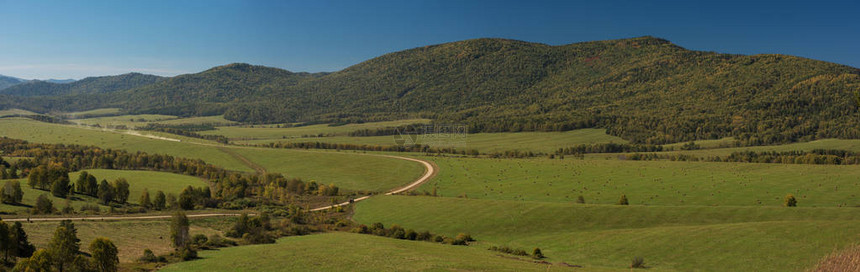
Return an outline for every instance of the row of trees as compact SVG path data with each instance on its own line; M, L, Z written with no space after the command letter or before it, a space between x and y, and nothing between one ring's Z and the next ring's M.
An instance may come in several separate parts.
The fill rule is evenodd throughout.
M628 144L605 143L599 143L595 144L582 144L570 147L560 148L556 151L556 155L571 155L591 153L617 153L640 152L658 152L663 151L663 147L659 145Z
M627 154L620 156L621 159L630 160L659 160L682 161L734 162L755 163L808 164L831 165L855 165L860 164L860 155L854 152L842 150L827 150L820 149L809 151L786 151L782 152L772 151L750 151L734 152L727 156L717 156L701 157L685 154L669 154L643 153Z
M351 231L355 233L370 234L399 239L425 241L455 245L468 245L469 242L475 241L470 235L462 233L453 238L440 235L435 235L429 232L430 231L417 232L411 229L405 229L396 224L386 229L382 223L374 223L369 226L363 224L356 227Z

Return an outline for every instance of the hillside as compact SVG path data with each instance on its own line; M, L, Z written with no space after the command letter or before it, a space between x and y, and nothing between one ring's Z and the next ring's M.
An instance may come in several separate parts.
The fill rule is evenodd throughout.
M6 88L23 83L26 81L18 78L0 75L0 90L6 89Z
M46 81L35 80L13 86L0 91L0 94L19 96L57 96L70 95L93 94L108 93L150 84L163 80L162 77L137 73L130 73L116 76L90 77L77 81L62 83L57 83Z
M223 114L231 120L255 123L293 122L350 122L422 117L434 119L438 122L466 124L471 132L532 131L555 131L589 127L605 128L609 134L640 143L667 143L732 136L747 144L801 141L822 138L860 138L856 92L860 91L860 70L842 65L784 55L733 55L688 50L659 38L642 37L629 39L589 42L556 46L501 39L477 39L423 47L387 54L330 74L294 73L274 68L237 64L218 67L197 74L185 75L125 91L84 96L20 99L7 103L6 107L15 106L37 111L90 109L102 107L120 107L132 112L183 115Z

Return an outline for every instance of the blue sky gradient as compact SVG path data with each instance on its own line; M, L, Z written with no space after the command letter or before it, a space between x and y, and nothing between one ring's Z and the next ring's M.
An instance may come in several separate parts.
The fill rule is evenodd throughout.
M664 38L689 49L744 54L776 53L795 55L860 67L860 1L475 1L131 1L22 1L0 0L0 74L30 79L71 78L138 72L168 76L198 72L218 65L241 62L277 67L295 71L336 71L382 54L427 45L483 37L507 38L556 45L587 41L625 38L649 35Z

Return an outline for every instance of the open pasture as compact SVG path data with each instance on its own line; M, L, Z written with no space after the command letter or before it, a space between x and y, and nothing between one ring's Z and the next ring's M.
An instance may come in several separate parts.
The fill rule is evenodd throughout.
M635 256L643 257L650 270L705 271L803 271L815 265L819 259L836 249L848 247L860 239L860 217L854 208L720 207L696 206L628 206L469 199L434 197L387 196L374 198L358 203L354 219L363 225L381 221L384 225L398 224L406 228L428 230L448 235L455 235L462 232L469 233L484 245L499 245L530 249L539 246L551 262L564 262L592 267L629 267L630 261Z
M581 271L577 269L555 265L537 264L528 259L518 260L502 257L497 253L478 246L455 246L417 241L407 241L361 234L345 233L328 233L324 234L281 238L274 244L227 248L214 251L200 251L201 260L172 264L161 271L344 271L518 271ZM625 271L601 269L588 271Z
M491 159L426 157L435 162L440 169L439 175L418 189L428 191L437 190L437 194L450 197L461 196L473 198L530 201L574 202L581 194L587 203L604 204L615 204L622 194L626 195L631 204L660 205L781 206L786 194L795 194L800 206L860 206L860 167L854 166L767 164L711 162L624 161L613 158L607 159Z

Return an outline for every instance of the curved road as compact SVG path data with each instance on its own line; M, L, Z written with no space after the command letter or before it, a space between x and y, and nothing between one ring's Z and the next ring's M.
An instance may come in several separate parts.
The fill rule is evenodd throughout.
M136 220L159 219L164 219L171 218L173 215L155 215L151 216L114 216L92 217L53 217L31 218L24 218L2 219L2 221L10 222L53 221L70 220L91 221L114 220ZM412 161L420 163L424 166L425 170L423 175L413 182L403 187L395 188L384 194L391 195L413 190L427 181L437 173L437 169L435 165L426 161L418 159L392 155L362 154L362 155L386 157L391 158ZM346 205L367 199L374 195L369 195L353 199L352 202L347 202L311 209L311 211L320 211ZM231 213L204 213L200 214L190 214L187 216L191 218L198 217L238 216L241 214Z
M405 157L389 155L374 155L379 156L399 159L412 161L421 163L425 167L425 171L423 175L418 179L410 184L403 187L393 189L384 195L391 195L400 193L408 191L416 188L421 185L427 181L435 175L437 171L436 166L428 162L423 160ZM311 209L311 211L319 211L323 210L351 204L351 202L347 201L342 203ZM370 195L361 197L352 200L352 202L356 202L364 200L369 198L373 195Z

